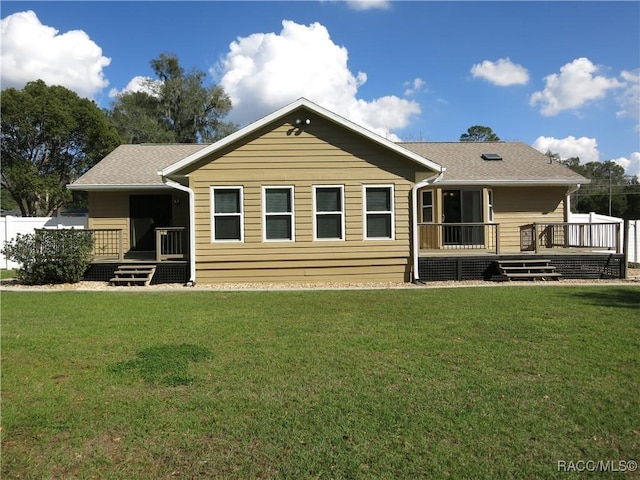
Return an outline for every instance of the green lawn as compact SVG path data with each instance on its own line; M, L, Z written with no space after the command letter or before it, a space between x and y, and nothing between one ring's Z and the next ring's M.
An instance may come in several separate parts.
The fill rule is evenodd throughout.
M624 462L640 459L640 288L629 286L560 286L500 287L358 291L245 292L9 292L2 293L2 478L58 479L81 478L119 479L206 478L465 479L638 478L610 471L596 474L558 471L558 462L601 461Z
M7 279L12 278L15 276L15 272L14 270L0 269L0 279Z

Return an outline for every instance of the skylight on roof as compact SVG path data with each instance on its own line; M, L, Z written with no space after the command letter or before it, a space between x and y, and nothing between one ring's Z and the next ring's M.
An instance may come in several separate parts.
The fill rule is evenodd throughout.
M493 153L484 153L480 156L485 160L490 161L498 161L502 160L502 157L500 155Z

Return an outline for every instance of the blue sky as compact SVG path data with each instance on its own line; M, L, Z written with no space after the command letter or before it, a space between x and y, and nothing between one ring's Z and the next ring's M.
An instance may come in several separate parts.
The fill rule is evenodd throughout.
M22 88L27 81L43 78L48 84L62 84L106 108L117 92L141 88L135 78L153 75L149 62L163 52L175 52L184 68L199 68L209 74L208 82L222 84L235 102L229 119L244 126L302 96L394 140L455 141L472 125L489 126L503 140L521 140L543 151L550 149L565 158L578 155L583 162L614 160L625 167L629 174L640 174L640 2L391 2L377 0L362 2L335 1L237 2L210 1L188 2L2 2L1 86Z

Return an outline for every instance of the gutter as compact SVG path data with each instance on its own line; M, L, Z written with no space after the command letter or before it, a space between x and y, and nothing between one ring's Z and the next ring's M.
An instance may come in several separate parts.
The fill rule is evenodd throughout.
M440 181L443 177L446 168L443 168L438 174L423 180L414 185L411 190L412 214L412 245L413 267L413 283L420 283L418 264L419 250L418 227L418 209L417 192L419 189Z
M192 189L172 180L162 176L162 180L165 185L171 188L182 191L187 193L189 197L189 255L190 275L188 283L187 281L187 286L195 286L196 282L196 253L195 230L195 195Z

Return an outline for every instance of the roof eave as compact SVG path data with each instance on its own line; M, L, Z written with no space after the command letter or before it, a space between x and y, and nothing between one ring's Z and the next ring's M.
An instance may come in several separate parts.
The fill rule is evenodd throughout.
M156 184L71 184L67 185L68 190L81 191L120 191L125 190L129 191L134 190L149 190L168 189L169 187L162 183Z
M437 183L440 185L471 185L478 186L482 185L493 186L573 186L587 184L591 182L587 178L583 181L555 179L526 180L508 179L477 179L471 180L459 179L457 180L442 180Z

